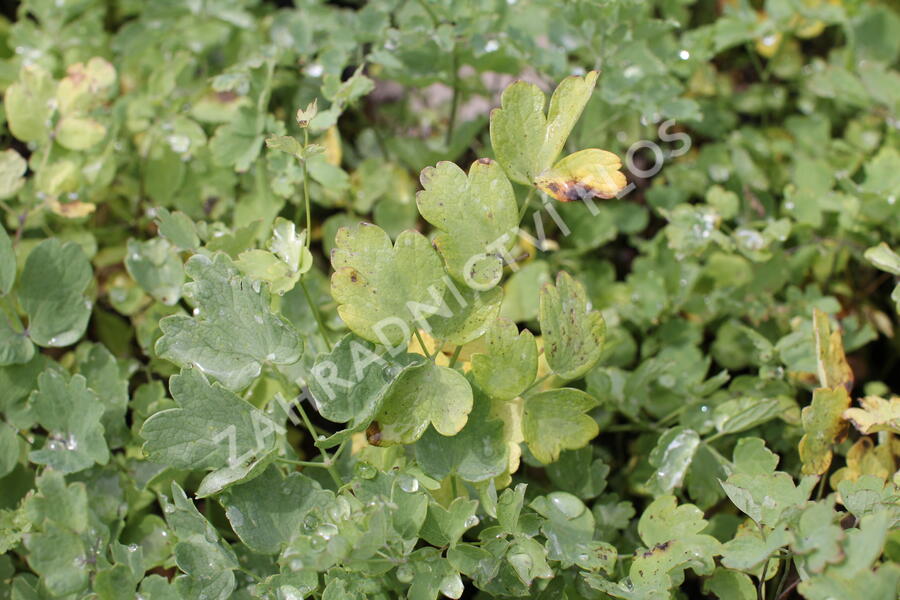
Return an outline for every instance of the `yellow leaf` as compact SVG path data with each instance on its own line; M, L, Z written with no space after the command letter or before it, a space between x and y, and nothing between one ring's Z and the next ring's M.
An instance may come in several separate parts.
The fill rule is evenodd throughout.
M337 126L332 126L325 132L324 137L321 141L325 149L324 155L327 163L333 166L339 167L342 161L342 148Z
M888 480L895 471L893 454L891 450L891 442L875 446L871 437L861 437L848 451L846 457L846 466L834 472L829 481L832 489L836 489L841 482L846 480L855 481L864 475L872 475L884 480ZM898 443L894 439L892 443Z
M627 184L625 176L620 170L622 165L619 157L612 153L601 149L586 149L574 153L561 159L551 168L546 170L535 178L535 183L539 189L561 202L581 200L595 197L608 199L616 196Z
M830 388L842 386L848 390L852 389L854 376L845 356L840 331L832 331L830 321L827 315L819 309L814 309L813 316L814 333L816 344L817 370L821 387Z
M799 443L799 452L802 463L802 473L809 475L821 475L828 470L833 457L832 446L843 438L846 431L846 423L842 418L843 412L850 406L850 398L846 389L840 386L833 388L819 388L814 391L812 403L802 410L801 417L804 434Z
M50 202L50 209L56 214L68 218L81 218L91 214L96 210L96 205L92 203L77 201L61 203L55 199Z
M900 397L893 397L889 400L875 396L868 396L859 400L861 408L850 408L844 411L843 417L851 422L861 433L868 434L883 431L889 431L895 433L900 433Z

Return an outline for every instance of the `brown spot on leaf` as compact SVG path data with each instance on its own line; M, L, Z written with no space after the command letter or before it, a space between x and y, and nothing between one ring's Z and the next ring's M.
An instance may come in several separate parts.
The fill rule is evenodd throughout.
M366 430L366 436L368 443L374 446L379 446L382 438L381 433L380 427L378 423L373 421Z

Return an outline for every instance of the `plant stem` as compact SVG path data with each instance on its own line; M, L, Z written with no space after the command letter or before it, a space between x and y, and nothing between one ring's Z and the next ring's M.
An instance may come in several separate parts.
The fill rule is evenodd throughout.
M450 359L449 366L452 369L455 365L462 349L462 345L458 345L455 350Z
M276 457L275 460L281 463L305 467L311 467L326 468L329 466L322 462L310 461L306 461L286 458L284 457Z
M457 51L455 43L451 55L451 75L452 97L449 118L448 127L446 131L445 142L445 146L449 148L453 136L459 99L458 76Z
M785 560L783 564L783 571L781 576L776 587L773 595L773 599L777 599L780 595L783 589L789 575L793 561L792 557Z
M299 281L305 297L310 308L313 314L317 324L319 332L323 339L329 352L333 349L322 317L312 298L302 277L301 277Z
M311 213L309 189L309 182L308 161L304 158L303 165L303 185L305 209L307 234L305 239L306 249L310 248L312 234ZM308 147L309 139L308 128L304 128L304 150Z
M421 335L418 329L414 329L414 333L416 338L422 349L423 355L428 356L428 352L427 347L424 340Z
M541 377L536 380L522 392L521 396L523 396L534 388L538 386L545 381L554 375L552 372Z
M521 222L527 210L530 205L531 200L535 191L533 186L529 191L523 204L520 209L518 217L518 221Z
M338 488L342 486L343 482L333 464L333 460L324 449L317 447L323 459L323 465L329 473ZM314 445L317 440L317 434L315 428L311 422L301 402L297 402L296 407L308 431L312 438Z

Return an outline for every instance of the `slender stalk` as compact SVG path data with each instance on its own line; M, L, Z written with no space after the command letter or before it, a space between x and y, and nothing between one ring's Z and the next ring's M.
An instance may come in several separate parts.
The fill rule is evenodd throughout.
M343 482L334 466L332 459L324 449L317 447L323 459L323 465L326 469L339 489L344 483ZM317 433L315 428L311 422L302 404L303 403L297 402L296 407L309 433L312 437L314 443L317 439Z
M457 52L455 44L451 53L451 75L452 97L448 125L445 138L445 146L449 148L451 143L454 131L459 99L458 75Z
M524 391L520 395L524 396L527 393L554 375L553 373L549 373L544 376L536 380Z
M418 329L414 329L414 333L417 340L421 347L423 354L427 356L428 354L427 346Z
M317 324L319 332L323 339L329 352L333 349L322 317L310 294L306 285L302 277L301 277L299 281L305 297L310 308L313 314Z
M518 217L518 221L521 222L527 210L530 205L532 198L535 192L535 188L533 186L529 191L523 204L520 209Z
M455 365L461 352L462 345L458 345L454 351L450 359L449 366L452 369Z
M312 234L311 213L309 187L309 180L308 163L305 159L303 162L303 186L305 209L307 234L305 239L306 249L310 248ZM308 128L304 128L304 151L308 145L309 139Z
M322 462L311 461L307 461L292 459L281 457L276 457L276 461L281 463L305 467L327 468L329 466Z
M776 587L773 595L773 599L778 599L785 585L790 572L793 561L792 557L785 560L783 564L783 571Z

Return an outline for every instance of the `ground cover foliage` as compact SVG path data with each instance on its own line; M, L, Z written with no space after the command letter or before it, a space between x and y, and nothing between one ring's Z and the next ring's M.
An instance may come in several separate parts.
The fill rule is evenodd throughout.
M890 4L857 0L595 0L381 0L367 3L239 0L25 0L0 23L0 204L4 217L0 240L0 598L194 599L531 598L658 600L671 598L895 600L900 579L898 311L900 307L899 16Z

